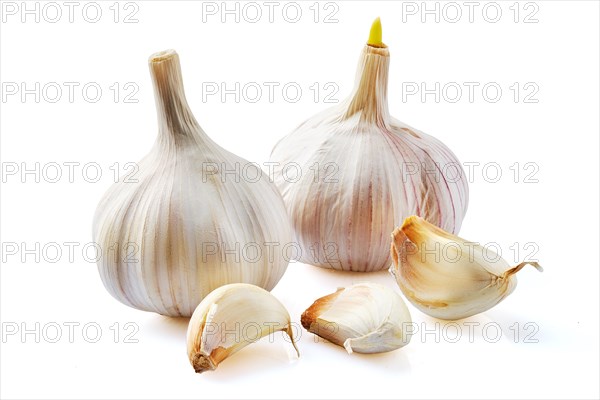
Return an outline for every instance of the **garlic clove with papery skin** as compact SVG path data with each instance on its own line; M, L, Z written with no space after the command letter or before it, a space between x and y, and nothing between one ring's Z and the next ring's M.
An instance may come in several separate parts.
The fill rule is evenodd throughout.
M98 263L99 273L106 289L115 298L128 306L169 316L190 316L202 299L213 290L227 283L251 283L271 291L287 269L288 261L280 248L293 240L291 227L281 195L268 176L257 167L256 179L249 180L231 172L242 170L251 163L219 147L201 128L188 106L184 92L179 57L175 51L168 50L150 56L149 64L154 89L158 119L158 137L150 153L138 163L139 171L133 183L125 178L111 186L98 205L93 224L93 238L102 250Z
M415 214L450 232L458 232L467 209L468 197L468 182L462 167L455 155L440 141L390 116L387 99L390 56L388 48L381 40L381 23L377 20L373 26L369 42L364 46L359 62L354 91L345 101L307 120L277 143L272 152L275 182L282 194L292 221L297 241L301 250L299 260L305 263L338 270L366 272L388 269L392 262L389 251L389 235L406 217ZM291 165L300 166L301 177L288 177L287 168Z
M410 312L399 295L392 290L382 285L367 282L356 284L347 288L340 288L336 292L318 299L302 314L301 323L305 329L333 343L343 347L350 353L380 353L394 350L404 346L410 342L412 332Z
M278 331L286 332L299 357L298 350L295 343L289 314L283 305L270 293L256 286L247 284L231 284L220 287L212 292L198 305L189 322L187 334L187 345L188 357L195 371L199 373L216 369L222 361L249 344L253 343L263 337Z
M514 291L517 283L516 273L529 264L542 271L541 266L536 262L522 262L515 266L511 266L501 257L491 250L448 233L419 217L411 216L406 219L401 227L393 231L391 250L393 265L390 270L407 299L419 310L433 317L448 320L457 320L481 313L493 307Z

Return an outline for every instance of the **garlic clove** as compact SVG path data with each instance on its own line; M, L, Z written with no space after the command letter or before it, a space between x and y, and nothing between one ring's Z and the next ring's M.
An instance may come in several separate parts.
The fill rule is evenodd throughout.
M516 273L528 264L542 272L541 266L536 262L523 262L513 267L496 253L477 244L448 233L419 217L411 216L406 219L401 227L393 231L392 238L391 253L393 261L390 271L394 276L401 290L410 302L421 311L433 317L448 320L462 319L485 311L493 307L513 292L517 284Z
M125 177L110 187L98 205L93 224L93 238L102 250L98 263L100 276L108 292L119 301L134 308L170 316L190 316L203 298L214 289L229 283L250 283L271 291L286 271L288 261L281 248L292 241L292 229L282 197L268 175L256 168L257 179L247 180L240 172L252 164L220 147L202 129L187 104L178 53L170 49L150 56L149 66L154 89L158 119L158 134L153 148L141 162L134 182Z
M369 39L360 56L354 89L348 98L337 105L310 118L278 142L272 151L271 160L274 164L274 179L284 198L300 250L299 261L321 267L348 271L367 272L388 269L392 262L389 250L389 234L408 216L416 214L450 232L458 232L467 209L468 199L468 180L460 162L450 149L438 140L392 117L389 112L387 99L390 51L382 41L380 20L374 22ZM290 179L287 168L294 164L301 173L298 179Z
M302 314L301 321L303 327L309 331L337 345L342 346L350 353L377 353L391 351L404 346L409 343L413 331L407 329L411 322L410 313L400 296L392 290L384 286L373 283L359 283L347 288L340 288L336 292L318 299Z
M249 344L253 343L261 338L277 331L283 331L288 335L298 355L299 353L295 343L289 314L283 305L268 291L253 285L237 283L223 286L210 293L198 306L191 317L187 332L187 345L188 357L196 372L200 373L211 370L215 370L222 361Z

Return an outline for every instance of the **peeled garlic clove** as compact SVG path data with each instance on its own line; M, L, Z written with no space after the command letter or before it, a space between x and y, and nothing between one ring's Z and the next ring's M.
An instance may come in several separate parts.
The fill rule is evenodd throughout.
M391 250L393 265L390 270L395 277L400 288L409 301L421 311L433 317L448 320L462 319L488 310L504 299L515 289L517 282L515 274L528 264L542 271L538 262L524 262L512 267L495 252L451 234L415 215L406 219L401 227L393 232Z
M294 227L301 254L299 258L302 262L332 269L364 272L386 269L391 265L389 250L389 235L406 217L415 214L450 232L458 232L467 209L468 197L468 185L467 178L457 157L440 141L390 116L387 103L388 77L390 58L388 48L381 40L381 26L378 19L374 24L369 42L364 47L359 63L355 87L350 97L338 105L312 117L278 142L272 152L275 182L281 191ZM289 166L300 166L292 169L301 171L301 176L291 175Z
M197 122L188 106L184 92L178 54L169 50L151 55L149 63L154 88L158 118L158 137L151 151L139 164L139 171L133 178L127 177L110 187L98 206L94 219L93 238L102 250L98 264L100 275L108 292L122 303L138 309L170 316L190 316L203 297L219 286L230 283L250 283L271 290L283 275L289 263L281 247L292 241L291 226L280 194L267 175L256 167L256 180L249 162L223 149L208 137ZM250 171L251 180L236 171Z
M333 343L344 347L348 353L377 353L395 350L409 343L413 331L407 329L411 322L411 316L401 297L391 289L375 283L359 283L347 288L340 288L336 292L318 299L302 314L301 321L303 327L309 331Z
M289 314L283 305L270 293L256 286L247 284L230 284L221 287L210 293L197 307L190 320L187 333L187 349L190 362L197 373L213 370L225 359L241 349L265 336L278 331L286 332L299 356L299 353L295 343Z

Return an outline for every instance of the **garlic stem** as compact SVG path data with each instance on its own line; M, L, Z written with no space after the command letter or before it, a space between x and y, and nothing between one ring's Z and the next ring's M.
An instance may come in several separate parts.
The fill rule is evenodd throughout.
M177 143L184 137L194 137L199 125L192 113L188 105L183 87L183 82L179 58L178 54L173 50L166 50L154 54L150 56L149 61L150 72L154 87L159 130L159 139Z
M390 54L386 45L381 42L381 25L378 18L373 24L368 44L364 46L363 53L358 64L356 82L358 82L353 91L344 119L349 119L360 111L360 120L366 122L375 123L381 127L386 127L390 118L388 109L387 94Z

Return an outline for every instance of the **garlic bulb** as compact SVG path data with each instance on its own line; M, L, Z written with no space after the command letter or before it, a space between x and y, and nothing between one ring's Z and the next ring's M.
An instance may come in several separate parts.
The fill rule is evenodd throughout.
M103 250L98 266L103 283L110 294L128 306L169 316L190 316L203 297L219 286L239 282L250 283L271 290L283 275L288 265L280 246L292 241L292 231L282 198L266 174L257 168L257 179L250 180L231 173L248 165L247 161L221 148L206 135L190 111L184 94L178 54L171 50L151 55L149 62L155 93L159 127L157 140L150 153L140 161L136 184L121 180L110 188L98 206L94 220L93 237Z
M524 262L512 267L496 253L477 244L457 237L416 216L411 216L406 219L401 227L393 231L391 251L394 266L390 269L403 293L412 304L424 313L440 319L453 320L465 318L486 311L500 302L515 289L517 282L515 274L528 264L542 271L538 262Z
M283 196L294 227L297 241L302 252L299 260L305 263L339 270L358 271L375 271L389 268L391 261L389 253L389 235L407 216L416 214L450 232L458 232L467 208L468 196L467 179L459 162L452 152L438 140L391 117L388 111L387 98L388 73L390 58L387 46L381 42L381 26L376 19L368 43L364 48L360 59L354 91L348 99L302 123L297 129L278 142L272 152L271 159L274 164L275 182Z
M391 289L375 283L360 283L347 288L340 288L336 292L318 299L302 314L301 323L305 329L333 343L344 347L348 353L377 353L390 351L401 347L409 343L413 331L407 327L411 324L411 316L401 297Z
M187 333L187 344L188 358L197 373L216 369L220 362L246 346L271 333L282 331L287 333L298 355L299 353L295 343L289 314L283 305L270 293L256 286L245 284L229 284L216 289L203 299L194 312L190 320Z

